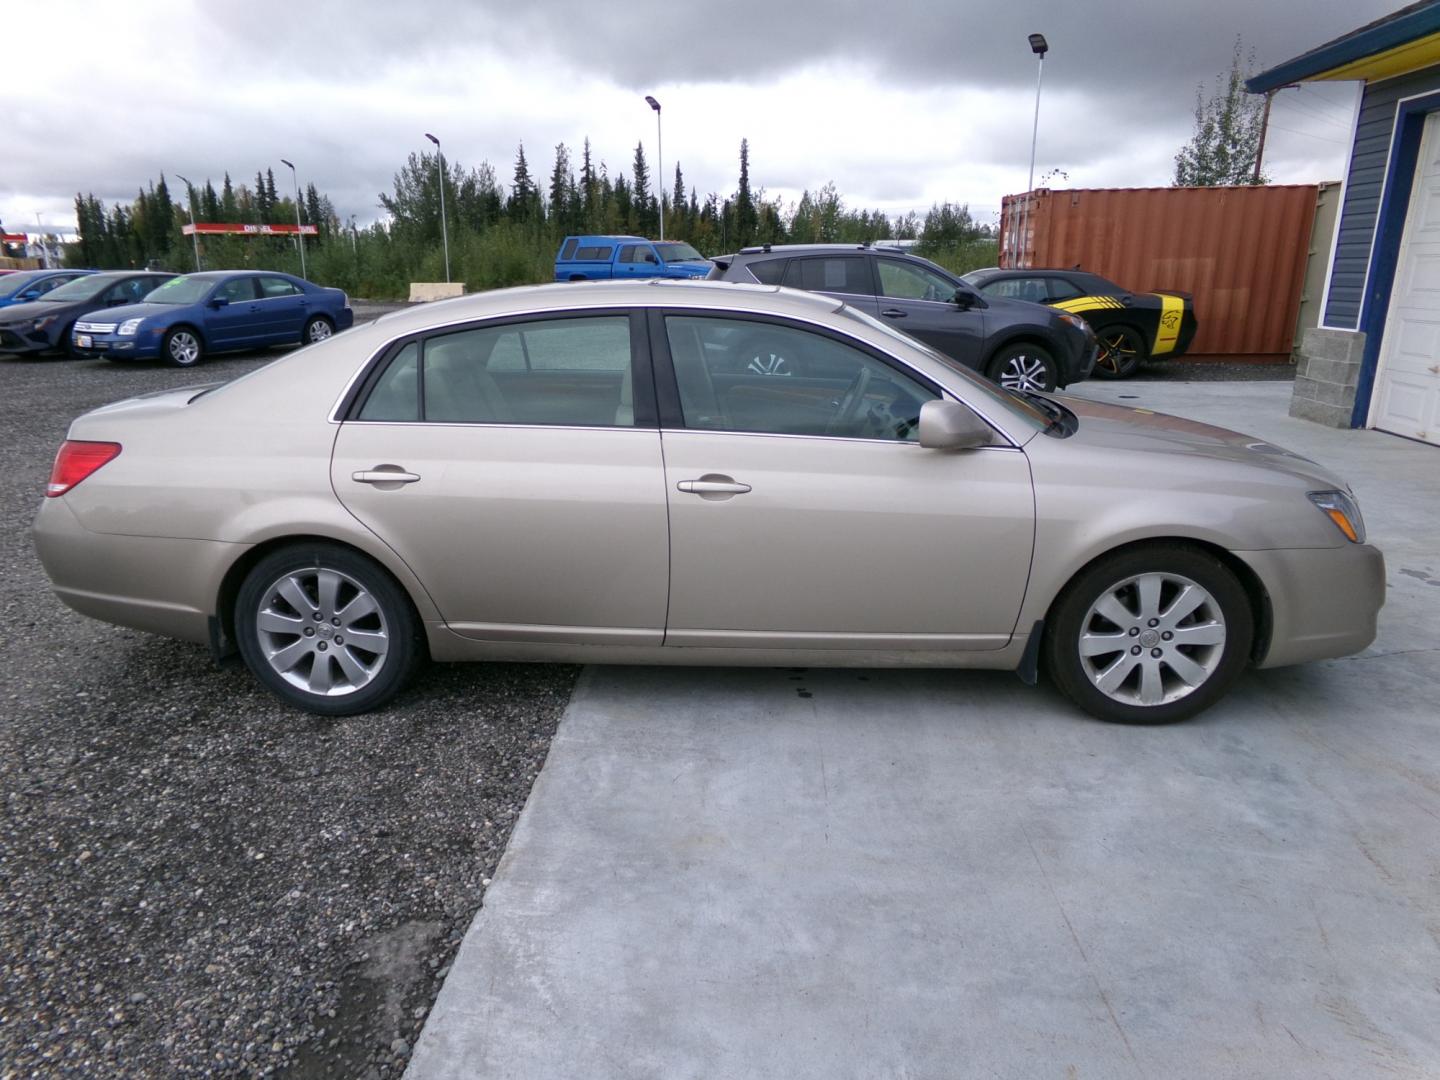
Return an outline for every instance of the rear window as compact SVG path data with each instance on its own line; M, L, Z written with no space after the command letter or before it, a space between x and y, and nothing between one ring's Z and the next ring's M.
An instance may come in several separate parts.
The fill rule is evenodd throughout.
M787 264L789 260L785 259L755 261L747 265L747 269L756 280L764 284L776 285L780 284Z
M575 252L574 259L581 261L609 261L613 251L613 246L589 246L580 248Z

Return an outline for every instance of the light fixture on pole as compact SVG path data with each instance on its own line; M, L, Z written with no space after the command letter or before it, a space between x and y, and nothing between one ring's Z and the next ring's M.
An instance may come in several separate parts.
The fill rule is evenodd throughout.
M446 279L447 285L451 279L448 251L448 233L446 221L444 193L445 189L445 179L443 159L443 152L439 139L428 131L424 136L437 147L437 167L439 175L440 197L440 214L442 233L442 242L444 253Z
M661 136L661 104L652 96L647 95L645 99L651 108L655 111L657 119L657 182L659 209L659 240L664 241L664 227L665 207L664 202L665 190L665 182L663 166L663 144Z
M291 169L294 184L296 207L297 241L299 246L301 266L301 278L306 277L304 238L301 228L300 195L298 185L298 173L293 163L285 159L281 159L283 164Z
M177 172L176 177L186 183L189 197L189 209L191 220L195 267L197 272L201 270L200 254L198 247L198 232L195 227L197 219L195 202L194 185L185 177Z

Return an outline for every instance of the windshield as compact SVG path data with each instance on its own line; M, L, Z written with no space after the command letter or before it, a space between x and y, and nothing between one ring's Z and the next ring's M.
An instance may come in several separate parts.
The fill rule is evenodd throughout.
M684 261L707 261L691 244L680 242L656 243L655 247L662 260L667 262Z
M85 276L59 286L38 299L44 302L61 302L92 299L117 279L100 276Z
M983 394L992 402L1003 407L1008 415L1016 416L1028 422L1040 431L1050 427L1051 417L1028 401L1010 394L994 383L923 342L849 305L841 305L837 313L861 323L914 350L918 350L964 378L969 386Z
M9 297L22 290L40 276L42 272L32 271L0 276L0 298Z
M196 303L203 299L215 285L214 279L190 277L180 277L170 281L151 292L145 297L145 302L178 305Z

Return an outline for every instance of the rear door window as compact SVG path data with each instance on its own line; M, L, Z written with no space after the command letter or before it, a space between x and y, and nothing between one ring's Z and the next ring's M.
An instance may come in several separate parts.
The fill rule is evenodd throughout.
M785 285L812 291L874 296L867 259L863 256L847 256L803 257L792 260L783 279Z

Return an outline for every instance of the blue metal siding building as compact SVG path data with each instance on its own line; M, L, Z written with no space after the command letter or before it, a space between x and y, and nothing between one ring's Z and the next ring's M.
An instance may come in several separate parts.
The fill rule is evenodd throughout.
M1385 352L1385 334L1414 182L1426 116L1440 110L1440 0L1424 0L1323 45L1247 81L1249 91L1270 94L1296 82L1354 80L1364 82L1352 135L1351 153L1318 331L1311 331L1310 351L1325 362L1315 365L1315 406L1293 414L1353 427L1378 426L1374 398L1377 372L1390 355ZM1418 431L1386 428L1409 437L1440 442L1440 424L1418 421ZM1440 376L1436 376L1435 399L1424 414L1432 422L1440 409ZM1349 340L1324 340L1326 333L1344 333ZM1305 371L1297 381L1297 403L1304 389ZM1350 391L1348 401L1334 391L1337 387Z

